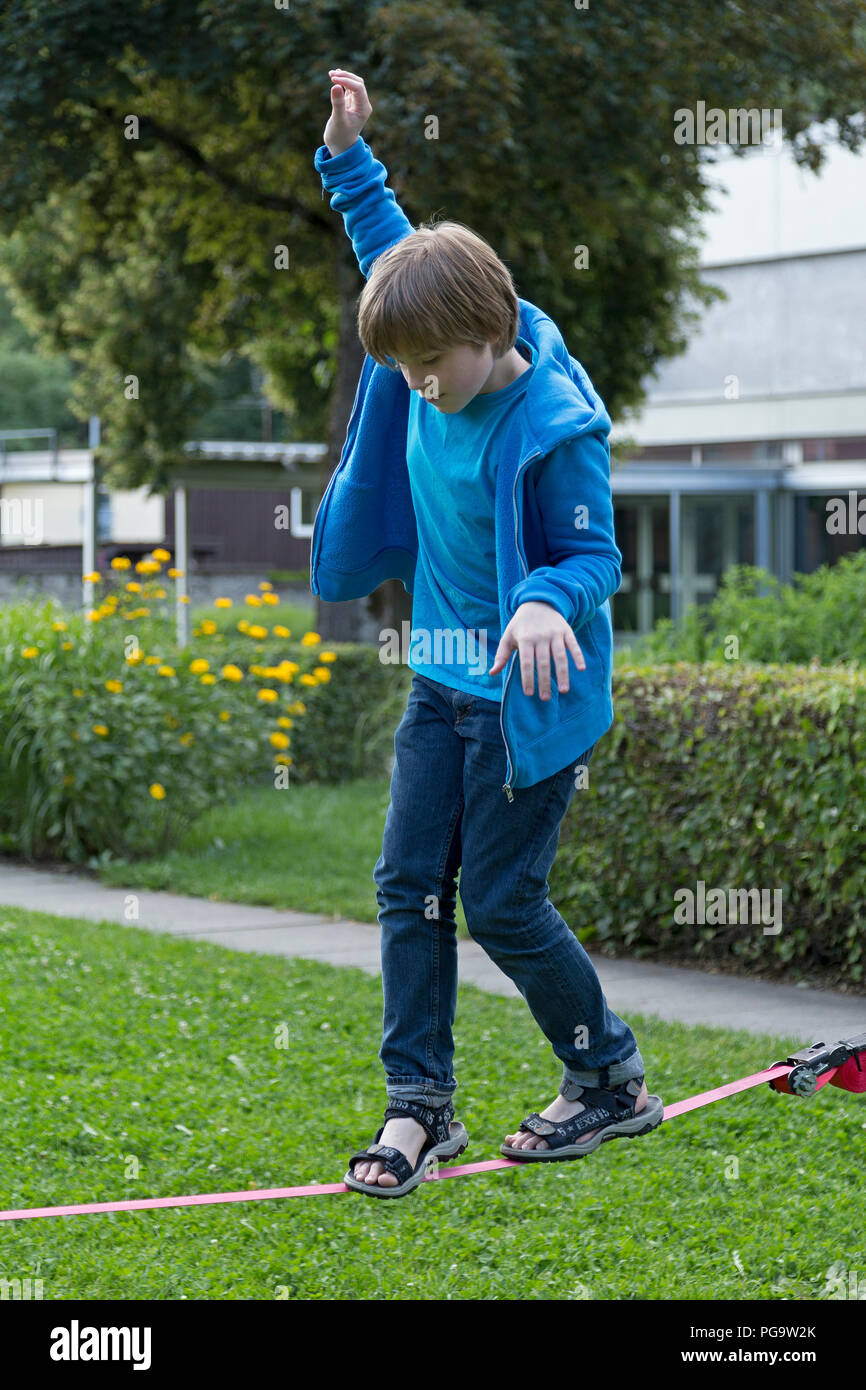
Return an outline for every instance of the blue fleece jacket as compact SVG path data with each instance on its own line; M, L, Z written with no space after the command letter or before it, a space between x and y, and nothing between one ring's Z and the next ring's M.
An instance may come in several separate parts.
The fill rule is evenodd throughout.
M580 672L569 653L569 691L559 692L552 667L550 700L540 700L536 678L533 695L524 695L516 651L503 669L500 720L506 755L505 795L512 801L512 789L533 785L574 761L609 729L614 719L611 688L613 637L609 599L620 587L622 557L614 538L608 438L611 421L584 368L569 353L556 324L536 306L519 298L519 336L531 346L535 362L519 407L509 414L495 476L494 517L496 572L501 632L521 603L532 600L552 604L572 626L587 664ZM400 371L382 366L365 355L340 459L316 513L311 554L311 588L323 601L338 602L368 594L389 578L400 578L409 594L414 591L419 541L406 458L411 393ZM384 167L361 136L336 158L320 145L314 161L333 208L342 215L363 275L367 277L377 256L415 230L397 204Z

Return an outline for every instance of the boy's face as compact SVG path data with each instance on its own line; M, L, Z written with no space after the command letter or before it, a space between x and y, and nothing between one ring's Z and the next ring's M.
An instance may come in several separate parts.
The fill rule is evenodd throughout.
M428 405L445 413L455 413L463 409L477 394L482 393L495 364L491 344L487 343L482 349L470 344L463 344L443 352L431 352L410 360L398 360L398 365L410 389L418 392Z

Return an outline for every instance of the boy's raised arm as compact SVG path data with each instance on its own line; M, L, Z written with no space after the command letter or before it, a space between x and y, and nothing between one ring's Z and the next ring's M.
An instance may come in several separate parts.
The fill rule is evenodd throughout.
M340 69L331 69L331 114L323 134L324 143L316 152L314 163L322 178L323 189L331 193L330 206L341 213L362 273L367 278L375 260L382 252L415 230L397 203L393 191L386 186L387 171L359 134L372 111L363 79Z

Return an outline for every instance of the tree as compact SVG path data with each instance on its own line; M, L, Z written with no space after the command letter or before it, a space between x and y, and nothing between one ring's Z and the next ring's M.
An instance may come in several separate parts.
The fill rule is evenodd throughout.
M658 362L683 350L698 306L712 296L699 280L696 239L713 151L674 142L675 110L696 106L783 109L786 138L804 165L821 166L811 125L834 119L840 142L855 150L863 139L864 15L856 0L821 0L683 7L681 0L613 0L581 10L556 0L475 5L399 1L338 7L326 0L265 5L258 0L129 0L66 0L62 10L11 0L0 17L4 81L0 95L0 265L19 313L44 344L77 362L74 409L103 418L105 475L114 485L162 487L190 426L213 399L212 363L240 351L267 374L274 403L290 413L297 437L329 437L328 477L337 461L360 364L353 309L363 281L347 258L342 221L323 200L312 160L328 113L329 67L338 63L365 74L375 109L365 136L386 165L395 194L415 225L438 210L479 230L510 265L520 293L552 314L614 415L642 401L642 383ZM575 266L575 247L588 247L588 268Z

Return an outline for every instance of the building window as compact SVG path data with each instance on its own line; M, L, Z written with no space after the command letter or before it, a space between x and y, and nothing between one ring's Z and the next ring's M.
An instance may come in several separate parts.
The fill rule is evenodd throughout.
M847 460L866 460L866 437L854 437L845 439L808 439L803 441L803 462Z
M801 573L810 573L823 565L836 563L841 557L866 547L866 536L855 532L836 535L827 531L828 516L827 503L831 496L841 496L844 502L848 502L847 492L815 495L795 495L795 544L794 569Z

